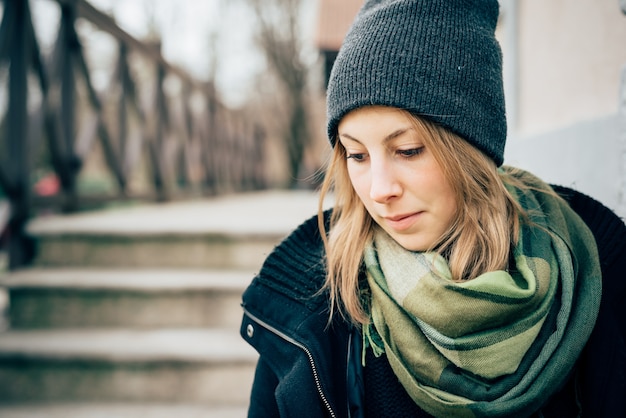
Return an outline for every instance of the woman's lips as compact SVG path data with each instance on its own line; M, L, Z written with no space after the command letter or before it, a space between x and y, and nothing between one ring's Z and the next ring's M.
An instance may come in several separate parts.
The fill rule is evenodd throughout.
M406 214L384 217L385 223L390 227L395 230L400 231L408 229L417 219L422 212L413 212L415 213Z

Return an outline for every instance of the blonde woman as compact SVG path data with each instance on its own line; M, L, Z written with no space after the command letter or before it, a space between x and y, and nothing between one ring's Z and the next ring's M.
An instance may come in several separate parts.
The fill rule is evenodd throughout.
M626 225L603 205L573 190L548 185L531 174L502 165L506 133L500 50L494 35L499 10L497 0L366 0L345 40L331 74L327 98L328 132L333 151L321 195L334 192L335 208L304 223L276 248L243 296L242 336L260 352L249 411L250 417L524 417L626 416L623 392L626 384L625 311Z

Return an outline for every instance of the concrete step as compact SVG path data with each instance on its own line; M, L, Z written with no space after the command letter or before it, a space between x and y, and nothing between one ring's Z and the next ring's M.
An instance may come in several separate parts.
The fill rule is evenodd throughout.
M277 243L298 225L317 212L317 194L309 191L252 193L191 202L176 202L68 215L38 217L29 223L27 232L35 238L38 250L34 268L10 273L1 279L0 305L8 299L10 327L4 331L0 322L0 417L132 417L195 416L232 418L245 416L258 355L238 335L241 293Z
M152 403L147 404L137 403L133 404L115 403L42 403L38 404L18 405L0 405L0 417L5 418L171 418L175 417L186 418L245 418L247 414L247 407L241 406L226 407L192 404L174 404Z
M35 263L40 266L80 266L170 268L174 267L195 268L259 268L265 258L277 243L294 228L306 219L315 214L317 209L317 194L308 191L292 192L267 192L228 196L202 201L178 202L59 216L39 217L28 224L28 232L35 237L38 245Z
M283 236L224 235L193 233L168 234L162 233L117 235L104 233L65 233L61 235L41 235L37 237L38 252L34 264L41 267L114 267L182 268L234 268L239 269L258 268Z
M0 403L63 402L189 402L232 407L247 406L257 355L234 331L218 330L178 329L142 331L118 330L11 331L0 334Z
M241 320L241 294L254 275L253 271L220 270L110 269L45 269L35 268L12 272L0 278L0 286L8 290L10 301L8 314L11 329L120 327L129 328L182 327L207 327L237 329Z

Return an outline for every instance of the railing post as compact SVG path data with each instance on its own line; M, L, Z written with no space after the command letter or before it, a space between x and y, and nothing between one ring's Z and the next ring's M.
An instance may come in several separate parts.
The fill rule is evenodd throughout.
M57 57L60 74L61 102L60 106L61 140L60 149L62 153L60 177L65 198L63 210L67 212L75 211L78 207L77 182L77 177L81 162L75 154L74 146L76 141L76 75L74 69L74 56L79 53L81 47L74 28L77 14L75 0L61 6L61 23Z
M203 139L204 170L205 172L205 188L210 196L217 193L217 180L216 163L217 159L215 153L216 148L218 131L216 126L217 122L217 115L216 117L217 108L216 93L214 83L211 81L208 85L208 91L206 95L206 113L207 115L205 125L206 132Z
M253 186L256 190L265 188L267 185L266 179L265 164L266 159L265 150L266 135L264 130L261 125L255 124L253 128L253 153L257 156L253 163L254 170L253 173Z
M167 118L166 110L165 95L163 89L165 78L165 68L159 63L157 63L157 69L155 89L154 117L155 128L154 133L155 135L153 144L157 151L156 158L153 162L154 167L153 176L154 186L158 201L165 201L169 200L166 182L169 173L167 169L168 163L165 149L165 145L164 133L166 124L164 119Z
M8 152L3 163L9 187L7 191L11 204L11 216L8 227L9 232L8 243L9 269L14 269L26 264L32 255L24 229L31 212L31 205L30 170L31 166L28 140L27 75L29 62L33 49L34 35L28 29L32 27L30 23L30 13L28 1L5 1L4 19L9 19L8 23L13 30L6 34L12 42L19 43L19 46L10 47L8 52L9 68L8 88L9 92L9 102L6 117L6 125L5 138L8 142L7 147Z
M43 86L44 94L45 125L51 162L61 182L63 199L61 209L65 212L77 211L79 204L77 185L77 178L82 165L82 160L76 149L77 139L76 106L77 98L76 87L78 75L75 70L74 65L84 66L81 54L81 45L75 29L75 23L78 13L77 8L78 0L66 0L59 3L61 11L61 22L55 47L49 84L49 92ZM90 90L89 94L94 95Z
M118 100L118 110L117 114L118 122L118 132L117 155L123 157L126 155L127 143L127 136L128 122L126 102L128 91L129 78L127 66L128 52L128 48L123 42L119 42L117 70L117 75L120 88Z

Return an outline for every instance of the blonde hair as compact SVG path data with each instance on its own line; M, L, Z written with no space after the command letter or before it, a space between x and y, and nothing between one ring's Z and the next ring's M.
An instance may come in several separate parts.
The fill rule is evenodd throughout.
M454 281L469 280L487 271L503 269L508 265L511 248L518 241L519 217L523 212L519 205L507 190L505 182L517 183L514 178L499 171L493 161L474 146L453 133L424 119L403 111L412 120L425 145L433 155L454 191L458 208L449 228L431 250L436 251L447 258ZM321 188L320 208L318 220L326 252L327 274L325 288L329 291L331 302L331 316L336 310L353 322L363 324L369 321L361 300L360 281L364 247L371 239L375 223L356 194L349 179L346 162L346 152L340 141L336 141L333 154L326 171L326 176ZM327 230L321 208L325 198L330 192L334 193L335 203Z

